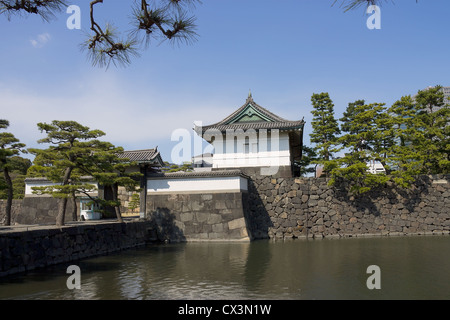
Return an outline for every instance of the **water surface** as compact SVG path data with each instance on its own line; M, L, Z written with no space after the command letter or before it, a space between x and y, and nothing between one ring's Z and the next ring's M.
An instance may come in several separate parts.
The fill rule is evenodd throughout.
M195 300L218 299L364 299L450 299L450 236L418 236L413 237L358 238L284 241L258 241L250 243L195 243L154 245L107 256L98 257L52 267L6 278L0 279L0 299L56 299L61 300L84 299L107 300L114 299L140 300L147 299L191 299ZM77 264L81 270L81 290L69 290L65 284L69 276L65 271L70 264ZM381 289L368 290L366 283L368 277L367 268L372 265L380 266Z

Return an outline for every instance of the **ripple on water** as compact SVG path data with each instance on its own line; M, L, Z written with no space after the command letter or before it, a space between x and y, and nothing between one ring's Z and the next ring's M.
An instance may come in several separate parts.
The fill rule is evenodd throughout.
M164 245L126 251L117 254L80 261L82 289L71 291L66 288L66 264L15 276L0 280L0 299L85 299L89 300L104 299L127 299L131 300L152 299L232 300L237 299L448 299L450 295L450 257L450 236L434 236L430 237L370 238L280 242L262 241L251 243L213 244L207 243ZM368 265L377 265L381 267L382 290L368 290L366 286Z

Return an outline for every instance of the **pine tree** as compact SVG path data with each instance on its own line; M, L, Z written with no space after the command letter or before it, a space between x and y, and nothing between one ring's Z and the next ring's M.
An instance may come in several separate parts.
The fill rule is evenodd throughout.
M23 199L25 194L25 180L27 173L28 169L32 164L31 160L20 156L12 156L9 160L9 166L10 168L9 172L13 185L13 199ZM0 199L8 199L8 188L5 180L3 176L0 176Z
M345 152L344 156L332 161L332 166L330 184L334 185L342 183L348 185L351 192L355 194L359 194L364 193L377 186L386 183L388 179L386 175L377 174L373 174L368 171L367 164L371 161L378 161L387 154L386 145L391 143L391 134L387 134L385 130L389 125L386 119L383 115L385 111L384 104L379 103L367 104L355 103L351 105L351 112L348 112L345 124L345 129L347 133L339 138L337 142L340 146L339 151Z
M299 176L305 176L309 174L314 173L316 170L315 166L311 166L311 164L315 163L317 156L313 148L307 146L303 146L302 152L302 156L301 160L295 163L299 168Z
M86 154L78 159L77 163L81 171L93 177L96 182L106 188L111 188L112 196L112 200L98 199L94 200L104 207L113 207L118 221L123 223L123 220L120 209L121 203L118 197L118 190L119 186L125 187L128 191L137 192L140 184L139 178L141 177L141 173L137 172L130 172L126 169L135 164L128 159L118 156L124 152L123 147L117 147L108 142L102 142L97 144L91 155ZM77 191L88 195L87 191L80 189Z
M146 47L151 41L167 41L174 44L184 43L189 44L197 40L195 17L189 14L201 0L139 0L131 2L130 19L131 29L128 34L122 35L114 25L110 23L101 27L96 17L96 13L103 0L94 0L89 2L89 7L84 12L89 12L90 24L88 38L79 46L88 52L88 57L94 66L107 67L112 63L116 65L126 65L130 63L132 56L138 56L139 45ZM46 21L50 21L68 7L69 2L65 0L0 0L0 15L7 15L9 20L14 15L38 15Z
M365 100L356 100L355 102L349 103L347 107L345 112L343 112L343 116L339 120L341 123L341 131L347 133L352 133L350 128L350 124L354 121L355 111L356 106L361 106L365 105Z
M128 210L129 208L133 214L135 211L135 209L139 208L140 204L140 197L139 193L133 193L131 197L131 199L128 206Z
M450 127L450 111L449 106L445 102L441 86L434 87L419 91L415 97L416 107L419 111L416 117L418 126L422 128L418 130L414 144L418 151L420 157L423 162L423 166L422 173L429 174L448 173L450 170Z
M81 188L86 188L95 189L95 186L88 184L77 169L79 159L90 155L96 149L99 141L95 139L106 134L99 130L92 130L74 121L59 121L55 120L50 124L42 123L38 123L38 127L41 132L47 133L47 136L37 142L42 143L51 144L47 149L29 149L30 152L35 155L34 165L30 168L30 174L43 176L57 185L35 190L38 192L51 194L54 198L59 198L58 214L56 218L56 226L63 226L65 222L65 213L68 199L74 196L75 191Z
M9 226L11 223L11 214L12 202L14 194L14 189L13 182L10 175L10 172L12 168L12 163L11 158L15 156L21 152L25 152L24 148L25 144L19 142L19 140L11 133L6 132L2 132L0 135L0 169L3 173L6 184L7 192L7 197L6 214L5 225ZM5 129L9 127L9 121L5 120L0 120L0 129Z
M333 155L336 150L335 145L337 140L337 136L340 134L340 130L337 121L334 116L334 105L328 93L322 93L318 94L313 94L311 99L314 110L310 111L313 115L312 125L313 131L310 135L310 141L315 144L314 151L317 155L317 159L314 163L324 165L324 172L327 173L332 169L330 160L333 158Z
M422 169L422 163L420 155L416 146L418 138L421 134L423 128L419 125L417 117L418 111L412 98L408 95L395 102L388 110L386 114L390 116L392 131L394 138L394 144L387 150L386 166L389 170L393 181L397 185L405 188L409 187L414 180L416 175L420 174Z

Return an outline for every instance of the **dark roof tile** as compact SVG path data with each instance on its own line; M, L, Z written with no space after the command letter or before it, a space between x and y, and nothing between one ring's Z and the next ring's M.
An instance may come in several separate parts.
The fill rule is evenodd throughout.
M252 97L250 95L245 104L223 120L214 124L201 127L195 127L194 129L197 134L203 134L208 130L213 136L215 131L219 131L223 133L227 130L236 130L240 129L245 130L252 129L256 130L269 129L292 130L302 130L305 124L304 120L293 121L287 120L273 113L254 102ZM250 105L269 120L267 121L234 122L236 118Z

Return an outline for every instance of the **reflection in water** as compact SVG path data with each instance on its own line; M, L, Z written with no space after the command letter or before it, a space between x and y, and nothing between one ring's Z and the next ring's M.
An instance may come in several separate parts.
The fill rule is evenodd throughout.
M435 299L449 299L450 292L450 257L447 253L450 249L450 237L446 236L395 238L364 238L325 240L299 240L282 242L260 241L249 243L200 243L157 245L107 256L84 260L76 263L81 269L81 290L68 290L66 286L68 264L44 269L6 278L0 280L0 299L200 299ZM378 265L381 270L381 290L369 290L366 285L367 269L371 265Z

